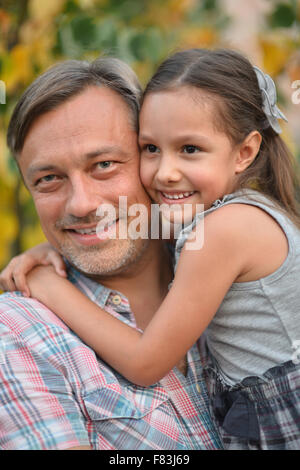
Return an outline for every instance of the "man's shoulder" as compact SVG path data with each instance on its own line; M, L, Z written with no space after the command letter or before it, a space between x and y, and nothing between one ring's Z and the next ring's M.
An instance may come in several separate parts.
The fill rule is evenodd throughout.
M19 292L9 292L0 295L0 325L8 327L11 330L17 333L21 333L31 326L39 324L55 325L68 330L67 326L51 311L44 305L34 298L29 298L25 297Z

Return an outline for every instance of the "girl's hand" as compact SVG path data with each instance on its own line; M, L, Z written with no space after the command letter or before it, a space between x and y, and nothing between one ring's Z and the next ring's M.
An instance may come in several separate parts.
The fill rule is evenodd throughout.
M26 276L28 272L38 265L52 265L54 268L56 273L62 277L66 277L66 271L64 262L61 256L50 244L46 242L30 249L21 255L14 257L6 267L0 274L0 288L6 291L21 291L24 296L30 297L31 293L28 285Z
M28 274L26 278L28 287L30 290L32 296L46 305L49 303L51 298L56 295L57 291L57 286L61 289L63 289L64 283L70 284L67 279L62 279L62 277L58 275L56 270L52 264L48 264L50 265L44 266L39 265L33 268Z

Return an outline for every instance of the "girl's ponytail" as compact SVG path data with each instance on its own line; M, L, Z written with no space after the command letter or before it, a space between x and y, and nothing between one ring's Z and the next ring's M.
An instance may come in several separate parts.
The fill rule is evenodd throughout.
M287 213L296 225L300 227L299 207L296 197L296 189L299 183L297 173L296 162L287 146L280 136L270 128L261 132L263 138L260 151L255 160L240 176L238 183L240 187L252 187L257 190L268 196L280 205Z

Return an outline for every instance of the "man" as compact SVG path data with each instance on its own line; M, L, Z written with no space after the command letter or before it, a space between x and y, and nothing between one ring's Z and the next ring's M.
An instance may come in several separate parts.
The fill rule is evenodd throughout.
M69 279L91 299L116 317L136 328L144 329L166 294L172 275L169 254L161 241L148 239L113 239L96 237L97 208L105 203L116 207L117 217L113 222L116 226L122 224L118 210L119 196L127 196L128 207L136 202L150 208L150 202L139 180L139 153L137 143L137 122L141 91L134 73L123 63L115 59L99 59L92 63L69 61L55 66L37 79L25 92L16 107L8 130L8 143L16 159L25 183L32 195L45 234L50 242L69 262ZM36 300L14 293L0 296L0 332L1 336L0 377L0 449L211 449L221 448L220 442L210 418L198 346L194 346L176 368L157 384L148 388L134 386L106 364L50 311Z

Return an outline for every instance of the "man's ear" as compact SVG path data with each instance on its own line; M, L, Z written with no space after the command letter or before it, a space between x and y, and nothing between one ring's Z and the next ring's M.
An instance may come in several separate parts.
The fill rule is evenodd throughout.
M257 155L260 149L262 138L261 134L256 130L249 134L238 148L236 159L236 164L235 171L237 175L242 172L253 162Z

